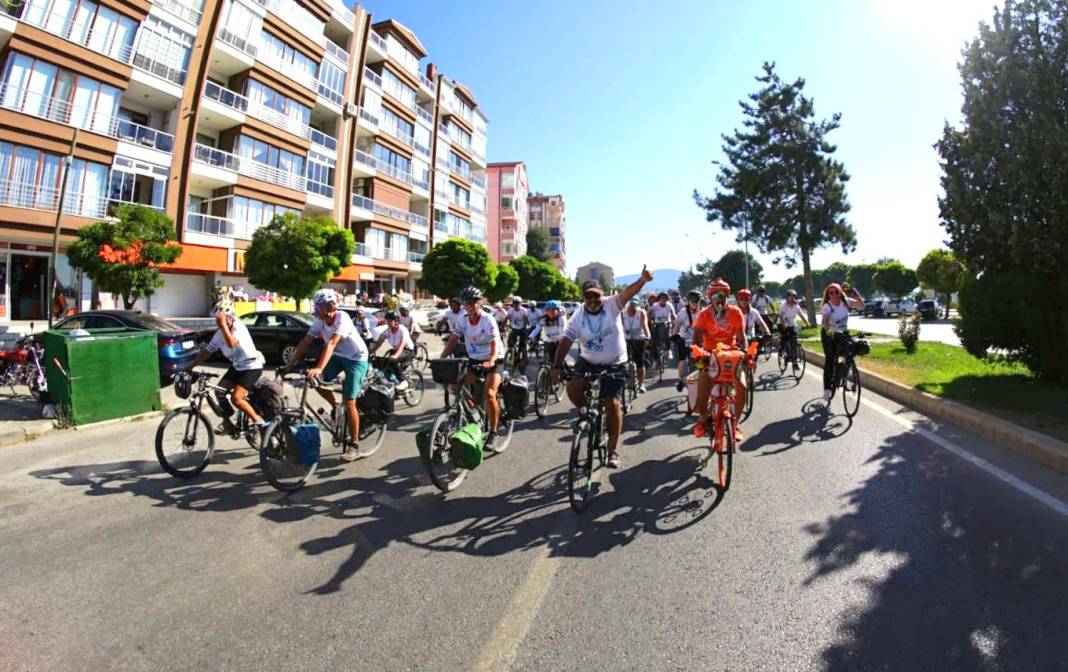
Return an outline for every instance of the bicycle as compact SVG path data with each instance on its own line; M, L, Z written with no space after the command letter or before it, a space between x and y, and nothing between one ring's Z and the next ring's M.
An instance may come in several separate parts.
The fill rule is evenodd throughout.
M450 437L466 425L474 423L480 426L484 436L489 430L487 414L481 404L485 374L484 370L471 368L467 360L449 358L430 360L432 379L444 387L444 409L435 419L428 434L426 450L421 452L421 456L433 484L444 493L456 489L463 481L469 470L457 464L450 450ZM498 425L498 434L494 447L494 453L504 452L510 443L516 421L508 419L502 390L510 377L503 374L497 397L501 412ZM476 382L469 384L461 384L468 372L475 374Z
M428 366L429 356L427 347L421 342L415 340L415 348L412 362L412 366L419 371L425 371Z
M788 365L792 366L792 372L795 380L800 381L804 374L807 362L801 351L798 341L796 327L785 327L783 330L782 341L779 348L778 357L778 365L780 374L785 374Z
M403 381L408 384L402 389L398 389L398 381L388 380L385 375L384 370L393 360L384 356L376 356L371 358L371 368L367 374L370 379L381 379L393 387L395 400L402 400L409 407L415 407L422 401L425 390L425 381L423 375L414 366L414 359L405 366L401 374Z
M194 477L201 473L211 461L214 451L215 433L208 416L202 411L205 400L214 414L223 420L227 435L236 440L244 438L252 449L260 448L260 431L240 409L235 409L237 414L236 421L231 421L221 408L214 393L228 390L208 382L219 375L203 372L180 372L175 377L176 390L189 389L188 405L169 411L161 421L156 432L155 443L156 456L162 468L174 477L186 479Z
M652 346L653 362L658 380L658 382L662 382L665 369L668 361L670 344L669 334L670 328L670 324L665 321L654 321L652 329L652 337L651 342Z
M527 344L529 340L520 335L526 330L518 329L512 329L508 335L508 344L504 359L505 366L509 368L514 368L518 367L525 368L529 361ZM523 344L521 348L520 343Z
M854 336L844 331L836 349L835 371L831 384L831 398L833 398L838 388L842 388L842 397L846 415L851 418L858 413L862 387L858 369L855 363L855 357L865 355L870 352L870 344L866 339L871 333L857 332Z
M600 388L602 379L618 375L605 371L594 374L577 375L571 368L561 374L569 380L581 378L586 381L585 402L574 425L572 444L568 466L568 491L570 504L575 513L581 513L586 509L593 487L595 471L605 468L607 460L607 429L605 425L603 404L600 398Z
M759 356L759 350L760 340L754 339L749 345L745 353L744 364L744 375L747 392L746 399L746 403L739 417L739 424L745 422L750 416L753 410L755 397L754 381L757 364Z
M546 355L540 364L536 375L534 392L535 412L540 419L545 417L550 397L557 403L562 398L563 386L561 382L553 383L551 377L552 360Z
M288 407L265 430L259 453L261 469L272 486L281 491L294 491L301 488L314 474L320 461L319 454L303 455L296 439L297 425L315 424L331 436L333 446L343 448L350 443L349 425L344 404L331 408L329 413L324 409L315 408L307 398L309 389L329 389L336 394L341 390L340 384L327 384L318 379L307 379L304 372L286 372L280 376L283 382L302 390L296 407ZM360 409L360 423L357 453L361 458L373 455L381 446L384 440L390 408L383 408L382 396L393 397L393 388L381 375L365 382L358 399L358 405L371 390L375 389L374 406L364 400L364 409Z
M734 386L739 368L744 366L745 353L740 350L721 347L710 353L700 349L694 363L697 368L706 369L713 382L712 395L710 402L714 404L713 412L705 419L705 430L710 442L710 450L717 455L719 487L724 492L730 488L733 472L733 457L736 450L735 432L737 421L737 416L734 398Z

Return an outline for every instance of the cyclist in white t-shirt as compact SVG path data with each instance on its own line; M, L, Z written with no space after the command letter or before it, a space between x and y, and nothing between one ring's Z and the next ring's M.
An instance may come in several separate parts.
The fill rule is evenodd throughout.
M390 349L382 369L387 376L392 376L394 381L398 381L397 390L404 390L407 386L407 382L403 376L403 371L413 359L415 345L408 330L400 321L400 316L389 310L384 316L387 325L369 352L372 356L383 343L388 341Z
M634 362L636 369L636 375L639 385L639 393L643 394L647 391L644 383L645 375L646 346L650 337L650 331L647 312L640 305L638 297L633 297L627 301L627 306L621 317L623 324L629 362Z
M756 309L762 318L767 322L767 318L768 312L772 306L771 298L767 295L765 286L761 285L757 288L756 294L752 298L751 304L752 308Z
M399 323L407 329L413 342L417 344L422 333L421 329L416 319L411 313L410 307L403 303L399 308Z
M518 342L518 350L520 357L524 357L529 329L533 322L530 311L522 303L522 299L518 296L513 296L511 304L511 308L507 310L507 319L511 330L508 337L508 348L513 347Z
M682 310L678 312L672 331L675 347L675 352L678 363L677 370L679 379L676 385L677 391L681 391L685 386L685 375L686 363L689 356L689 351L693 338L693 323L701 309L700 305L701 297L700 292L691 289L687 294L685 303Z
M847 296L841 285L837 283L831 283L825 289L821 306L821 339L825 358L823 376L824 389L823 400L830 401L832 394L831 389L836 361L848 333L848 320L850 308L863 309L864 297L855 289L851 290L851 295Z
M658 352L661 347L669 350L671 329L676 319L675 309L668 303L668 293L660 292L657 297L657 302L648 308L648 313L654 350Z
M642 274L635 282L618 294L605 298L599 283L593 280L585 282L582 287L584 302L568 322L556 353L551 374L554 383L558 381L564 357L577 339L581 350L574 371L579 376L567 383L567 394L576 408L581 408L585 402L586 382L582 376L589 374L608 373L600 380L600 395L604 406L608 435L608 467L617 469L621 464L618 449L623 419L619 397L626 383L625 363L627 358L627 348L621 315L627 302L654 276L643 266Z
M552 362L555 356L556 349L567 321L562 312L562 304L556 300L551 300L546 303L545 314L540 317L530 335L530 340L537 342L539 336L544 344L544 353L545 361Z
M454 297L449 299L449 307L439 319L435 326L439 334L451 334L454 330L457 324L464 316L464 312L459 298Z

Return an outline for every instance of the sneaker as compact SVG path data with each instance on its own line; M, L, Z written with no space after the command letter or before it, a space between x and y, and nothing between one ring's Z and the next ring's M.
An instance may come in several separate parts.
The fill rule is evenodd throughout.
M638 389L640 394L644 394L648 391L647 390L646 386L643 384L641 384Z
M406 390L409 386L408 380L403 380L396 384L395 389L397 391L402 391Z
M832 397L832 393L830 389L825 389L823 393L823 400L826 401L830 401Z
M496 453L495 444L496 434L491 432L486 435L484 443L484 451L490 453Z
M230 434L230 423L225 420L214 428L214 434L221 436Z
M609 453L607 461L607 465L609 468L616 469L620 468L621 464L621 459L618 451L613 451Z
M707 434L706 419L699 419L695 425L693 429L693 433L696 438L704 438Z
M684 382L680 379L676 384L676 391L679 392L683 391L683 390L685 386Z
M357 446L347 445L341 455L340 459L347 462L351 462L359 459L359 455L356 447Z

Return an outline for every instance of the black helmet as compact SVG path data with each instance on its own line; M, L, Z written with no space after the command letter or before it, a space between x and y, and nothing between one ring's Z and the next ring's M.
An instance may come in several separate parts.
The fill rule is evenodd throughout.
M398 314L393 311L387 311L383 316L385 321L392 321L398 319Z
M461 299L458 297L453 297L449 299L449 304L456 303L458 304L461 303Z
M668 296L669 296L667 292L660 292L657 297L659 299L663 298L664 299L668 298Z
M176 395L182 399L187 399L191 396L192 390L193 375L189 372L185 371L177 374L174 379L174 390Z
M758 292L765 292L766 290L765 286L764 285L760 285L757 289Z
M702 297L701 296L700 292L695 290L691 290L686 294L687 302L700 301Z
M464 304L477 303L483 298L482 292L477 287L469 286L460 292L459 300Z

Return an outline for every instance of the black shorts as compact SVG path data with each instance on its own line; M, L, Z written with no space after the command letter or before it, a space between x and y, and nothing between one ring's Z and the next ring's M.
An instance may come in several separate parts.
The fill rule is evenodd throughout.
M675 336L675 359L679 360L680 362L690 356L690 346L686 344L686 339L681 336Z
M503 359L497 359L494 363L493 368L487 369L482 366L486 363L480 360L468 359L469 368L480 372L484 375L495 373L500 373L503 365Z
M591 363L580 357L574 368L574 372L579 375L596 374L603 372L607 372L615 375L602 378L600 386L600 395L601 399L614 398L620 398L626 384L626 369L624 364L599 365Z
M243 371L239 371L231 366L225 373L221 380L231 382L235 386L243 387L246 391L251 391L263 373L263 369L255 369Z
M644 366L647 341L638 339L640 340L626 340L627 345L628 359L640 367Z

